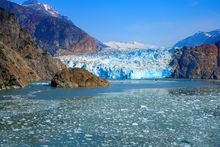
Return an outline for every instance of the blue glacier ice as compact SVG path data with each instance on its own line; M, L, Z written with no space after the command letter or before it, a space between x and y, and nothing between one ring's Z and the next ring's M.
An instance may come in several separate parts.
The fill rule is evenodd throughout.
M62 62L72 68L76 67L86 69L100 77L107 79L147 79L164 78L170 76L173 70L169 65L172 57L172 49L130 49L126 50L108 48L96 53L79 54L68 56L64 56L58 57Z

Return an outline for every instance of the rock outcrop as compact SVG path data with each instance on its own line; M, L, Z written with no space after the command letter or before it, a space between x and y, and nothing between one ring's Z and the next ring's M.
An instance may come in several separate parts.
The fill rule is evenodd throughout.
M46 6L45 5L36 1L30 1L35 3L37 3L33 5L28 3L24 3L24 6L16 4L12 2L5 0L0 0L0 6L9 12L14 13L20 25L27 30L36 41L39 47L50 53L52 55L66 55L73 54L76 52L94 52L100 50L104 45L73 24L73 23L64 16L56 17L47 14L43 11L36 9L36 5Z
M171 61L171 66L175 69L173 74L172 75L173 78L197 79L220 79L220 46L220 42L214 44L200 45L202 46L192 47L184 47L177 51L173 58L174 58L172 62Z
M54 87L65 88L69 88L86 87L93 87L108 86L111 84L107 81L98 77L97 76L92 74L86 70L85 70L78 68L73 69L69 68L70 69L65 69L57 73L54 77L51 82L51 86Z
M51 80L54 75L60 70L67 67L58 60L56 60L50 55L48 53L37 47L36 43L32 39L28 32L21 28L19 24L18 24L14 15L5 11L4 9L0 8L0 89L4 89L17 88L26 86L29 82L43 80Z

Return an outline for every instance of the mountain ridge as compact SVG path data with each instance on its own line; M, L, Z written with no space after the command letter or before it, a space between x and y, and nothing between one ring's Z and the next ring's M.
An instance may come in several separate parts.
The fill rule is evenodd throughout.
M24 1L22 4L22 6L30 7L30 8L43 12L41 13L45 13L47 15L55 17L62 17L53 7L47 4L41 3L40 1L36 0L26 0L28 1Z
M32 8L19 5L10 1L4 0L0 0L0 6L9 12L15 14L18 21L21 26L27 30L36 41L40 48L42 48L46 51L55 56L60 54L64 55L73 54L77 52L95 52L101 49L104 45L95 39L78 27L74 25L72 21L62 17L55 17L47 15L43 13Z
M202 32L200 31L180 41L175 44L174 47L178 47L191 46L199 46L203 44L213 44L219 41L220 41L220 29L218 29L208 32Z

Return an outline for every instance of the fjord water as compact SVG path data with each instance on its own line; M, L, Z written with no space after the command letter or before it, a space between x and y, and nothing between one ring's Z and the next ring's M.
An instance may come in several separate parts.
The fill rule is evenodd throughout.
M124 145L131 146L220 146L220 88L216 85L206 81L172 80L133 80L129 81L111 81L112 85L104 88L96 88L58 89L52 88L46 83L34 83L23 89L4 91L0 92L0 146L59 146L63 145L72 146L120 146Z

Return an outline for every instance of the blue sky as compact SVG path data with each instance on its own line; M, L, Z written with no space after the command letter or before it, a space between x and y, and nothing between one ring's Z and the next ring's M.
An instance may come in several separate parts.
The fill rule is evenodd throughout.
M186 37L199 31L208 31L218 29L220 28L220 0L61 0L42 0L40 1L51 5L62 14L69 17L76 25L83 29L91 35L99 40L104 42L109 41L121 41L125 42L136 41L142 42L148 44L155 44L159 46L171 46L181 39ZM17 3L20 3L24 0L12 0Z

